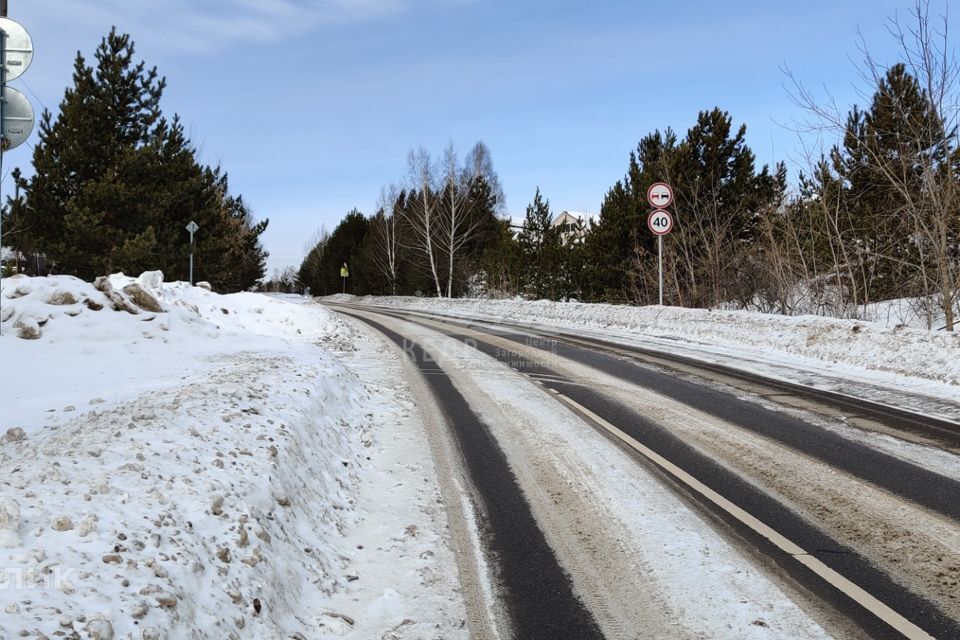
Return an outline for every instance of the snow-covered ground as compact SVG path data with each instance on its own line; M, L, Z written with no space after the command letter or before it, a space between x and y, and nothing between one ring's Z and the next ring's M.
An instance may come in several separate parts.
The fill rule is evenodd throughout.
M406 309L477 320L553 328L609 340L659 349L713 362L720 362L774 377L838 391L866 395L882 401L940 415L956 420L960 419L960 333L937 332L880 323L809 316L790 317L742 311L724 311L651 306L643 307L542 301L332 296L328 300ZM919 395L919 399L906 399L883 392L887 390ZM851 383L862 383L875 389L851 388Z
M183 283L164 283L156 273L135 280L118 274L95 286L70 277L11 277L0 281L0 361L4 374L0 404L0 640L22 637L131 638L336 638L398 640L467 638L469 607L465 605L436 463L397 354L391 355L378 336L302 297L245 293L223 296ZM718 358L731 354L777 373L786 367L834 368L834 374L915 381L919 389L955 399L960 377L960 343L957 336L809 318L774 318L758 314L540 303L408 299L362 300L459 316L551 326ZM675 530L678 521L666 517L661 533Z
M184 283L162 283L157 274L145 274L136 282L119 274L98 287L71 277L18 277L2 279L0 443L0 639L70 637L106 640L114 638L370 638L457 637L463 622L456 600L456 569L449 552L429 452L403 431L417 426L398 415L394 389L361 381L352 370L375 358L375 353L354 353L355 333L332 313L314 304L253 294L218 295ZM418 490L396 491L404 483Z

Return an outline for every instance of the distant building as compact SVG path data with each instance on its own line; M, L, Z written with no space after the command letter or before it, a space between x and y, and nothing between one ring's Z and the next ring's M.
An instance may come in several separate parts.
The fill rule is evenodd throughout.
M567 211L563 211L554 218L551 224L555 228L559 228L562 244L575 243L579 243L583 241L590 230L591 225L598 222L597 216L591 214Z

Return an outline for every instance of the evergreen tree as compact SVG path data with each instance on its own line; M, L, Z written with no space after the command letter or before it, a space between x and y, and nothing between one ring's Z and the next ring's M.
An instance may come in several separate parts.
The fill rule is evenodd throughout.
M676 158L670 179L675 192L676 228L669 239L677 264L673 266L674 301L689 306L704 307L750 298L749 256L754 247L760 211L781 199L785 184L785 167L778 167L784 174L781 181L764 166L758 174L755 168L755 156L745 142L746 124L733 131L731 115L716 108L701 113L676 151Z
M67 89L56 121L48 110L41 115L39 142L34 149L34 177L21 184L26 193L26 209L31 220L30 241L66 272L89 277L111 269L111 251L126 239L121 229L127 206L133 201L121 179L121 169L131 150L147 140L160 116L159 102L164 86L155 69L147 71L143 62L133 66L134 46L128 37L113 30L101 43L96 52L97 68L89 67L79 52L74 65L73 87Z
M753 154L745 142L746 125L734 131L731 116L718 108L700 113L696 123L681 142L669 128L663 135L658 131L643 138L630 158L627 174L608 193L602 205L599 223L587 237L583 271L589 285L589 298L618 302L654 303L657 296L656 238L646 228L646 218L651 209L646 192L652 183L664 180L673 186L675 229L665 240L665 294L669 303L690 306L709 306L749 297L748 258L753 247L760 211L781 197L786 181L770 174L766 166L756 173Z
M569 233L568 240L559 247L560 276L558 293L561 299L568 301L572 299L581 300L587 288L586 275L586 269L588 256L586 244L586 240L591 232L591 227L585 219L578 219Z
M509 218L495 218L493 229L476 263L476 273L481 278L472 294L496 297L514 296L522 290L522 258L518 243L513 234Z
M553 219L548 201L543 198L538 187L533 202L527 206L525 220L521 231L518 236L518 242L521 255L524 291L538 299L545 298L556 299L560 297L560 282L562 278L561 266L561 241L560 230L552 225Z
M650 293L643 293L644 282L637 279L637 255L655 256L655 240L646 230L645 220L650 208L646 198L647 189L655 182L667 180L672 173L672 166L676 159L677 136L668 128L665 134L657 131L641 139L635 152L631 152L626 175L609 190L602 204L598 223L587 236L583 274L588 285L584 293L588 299L617 302L650 300Z
M376 290L378 280L377 269L364 254L364 248L368 240L371 222L358 209L353 209L344 217L331 234L310 251L299 271L302 285L310 287L312 295L324 296L342 292L343 284L340 275L341 265L346 264L349 270L349 277L346 283L346 292L358 295L365 295Z
M848 214L849 237L857 243L856 260L863 288L861 295L862 303L902 296L906 293L923 294L921 290L905 291L911 284L911 273L922 260L918 245L910 240L916 220L910 208L912 199L923 192L925 168L932 162L939 162L937 143L945 138L944 126L916 79L907 72L905 65L897 63L881 78L868 111L854 107L849 116L842 149L833 150L837 175L844 184L843 205Z
M17 181L24 194L22 217L27 220L25 244L45 254L57 271L89 278L121 270L132 274L160 268L170 277L186 278L189 237L183 228L193 219L202 227L197 240L197 279L208 279L219 291L251 288L262 275L266 256L258 240L268 222L255 224L241 198L229 195L225 174L200 165L177 117L168 122L158 107L165 83L154 69L147 70L143 62L133 65L134 46L130 38L112 30L96 50L96 68L88 66L79 52L74 65L74 86L67 89L56 120L45 110L40 123L40 141L34 151L34 176Z

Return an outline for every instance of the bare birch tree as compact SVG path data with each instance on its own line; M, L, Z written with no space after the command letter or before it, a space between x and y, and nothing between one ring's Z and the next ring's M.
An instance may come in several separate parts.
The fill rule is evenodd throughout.
M374 249L372 257L375 265L388 281L392 295L396 295L396 290L398 274L398 253L400 248L399 225L399 215L395 209L399 194L399 189L395 184L381 189L380 195L378 199L378 210L371 223L371 231Z
M474 238L475 233L480 224L480 218L476 215L473 190L480 176L479 172L485 163L485 147L480 143L474 147L471 160L464 167L460 166L456 151L452 142L445 149L441 166L442 181L439 224L444 252L447 258L447 297L453 297L454 268L458 254L465 245Z
M436 242L439 231L439 215L434 191L435 187L434 170L429 152L422 146L408 154L408 175L413 196L407 200L406 216L412 235L413 248L421 252L426 260L435 288L437 297L443 297L437 266Z
M297 274L297 278L301 286L307 289L312 289L313 295L320 295L321 291L315 285L319 282L321 266L325 256L330 234L326 227L321 225L310 237L304 246L305 257Z

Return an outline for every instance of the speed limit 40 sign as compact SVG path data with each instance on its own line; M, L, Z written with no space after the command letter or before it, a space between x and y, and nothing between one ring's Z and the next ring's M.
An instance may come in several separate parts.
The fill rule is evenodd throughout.
M674 225L674 220L669 211L658 209L651 212L648 217L647 222L649 230L655 235L662 236L669 234Z

